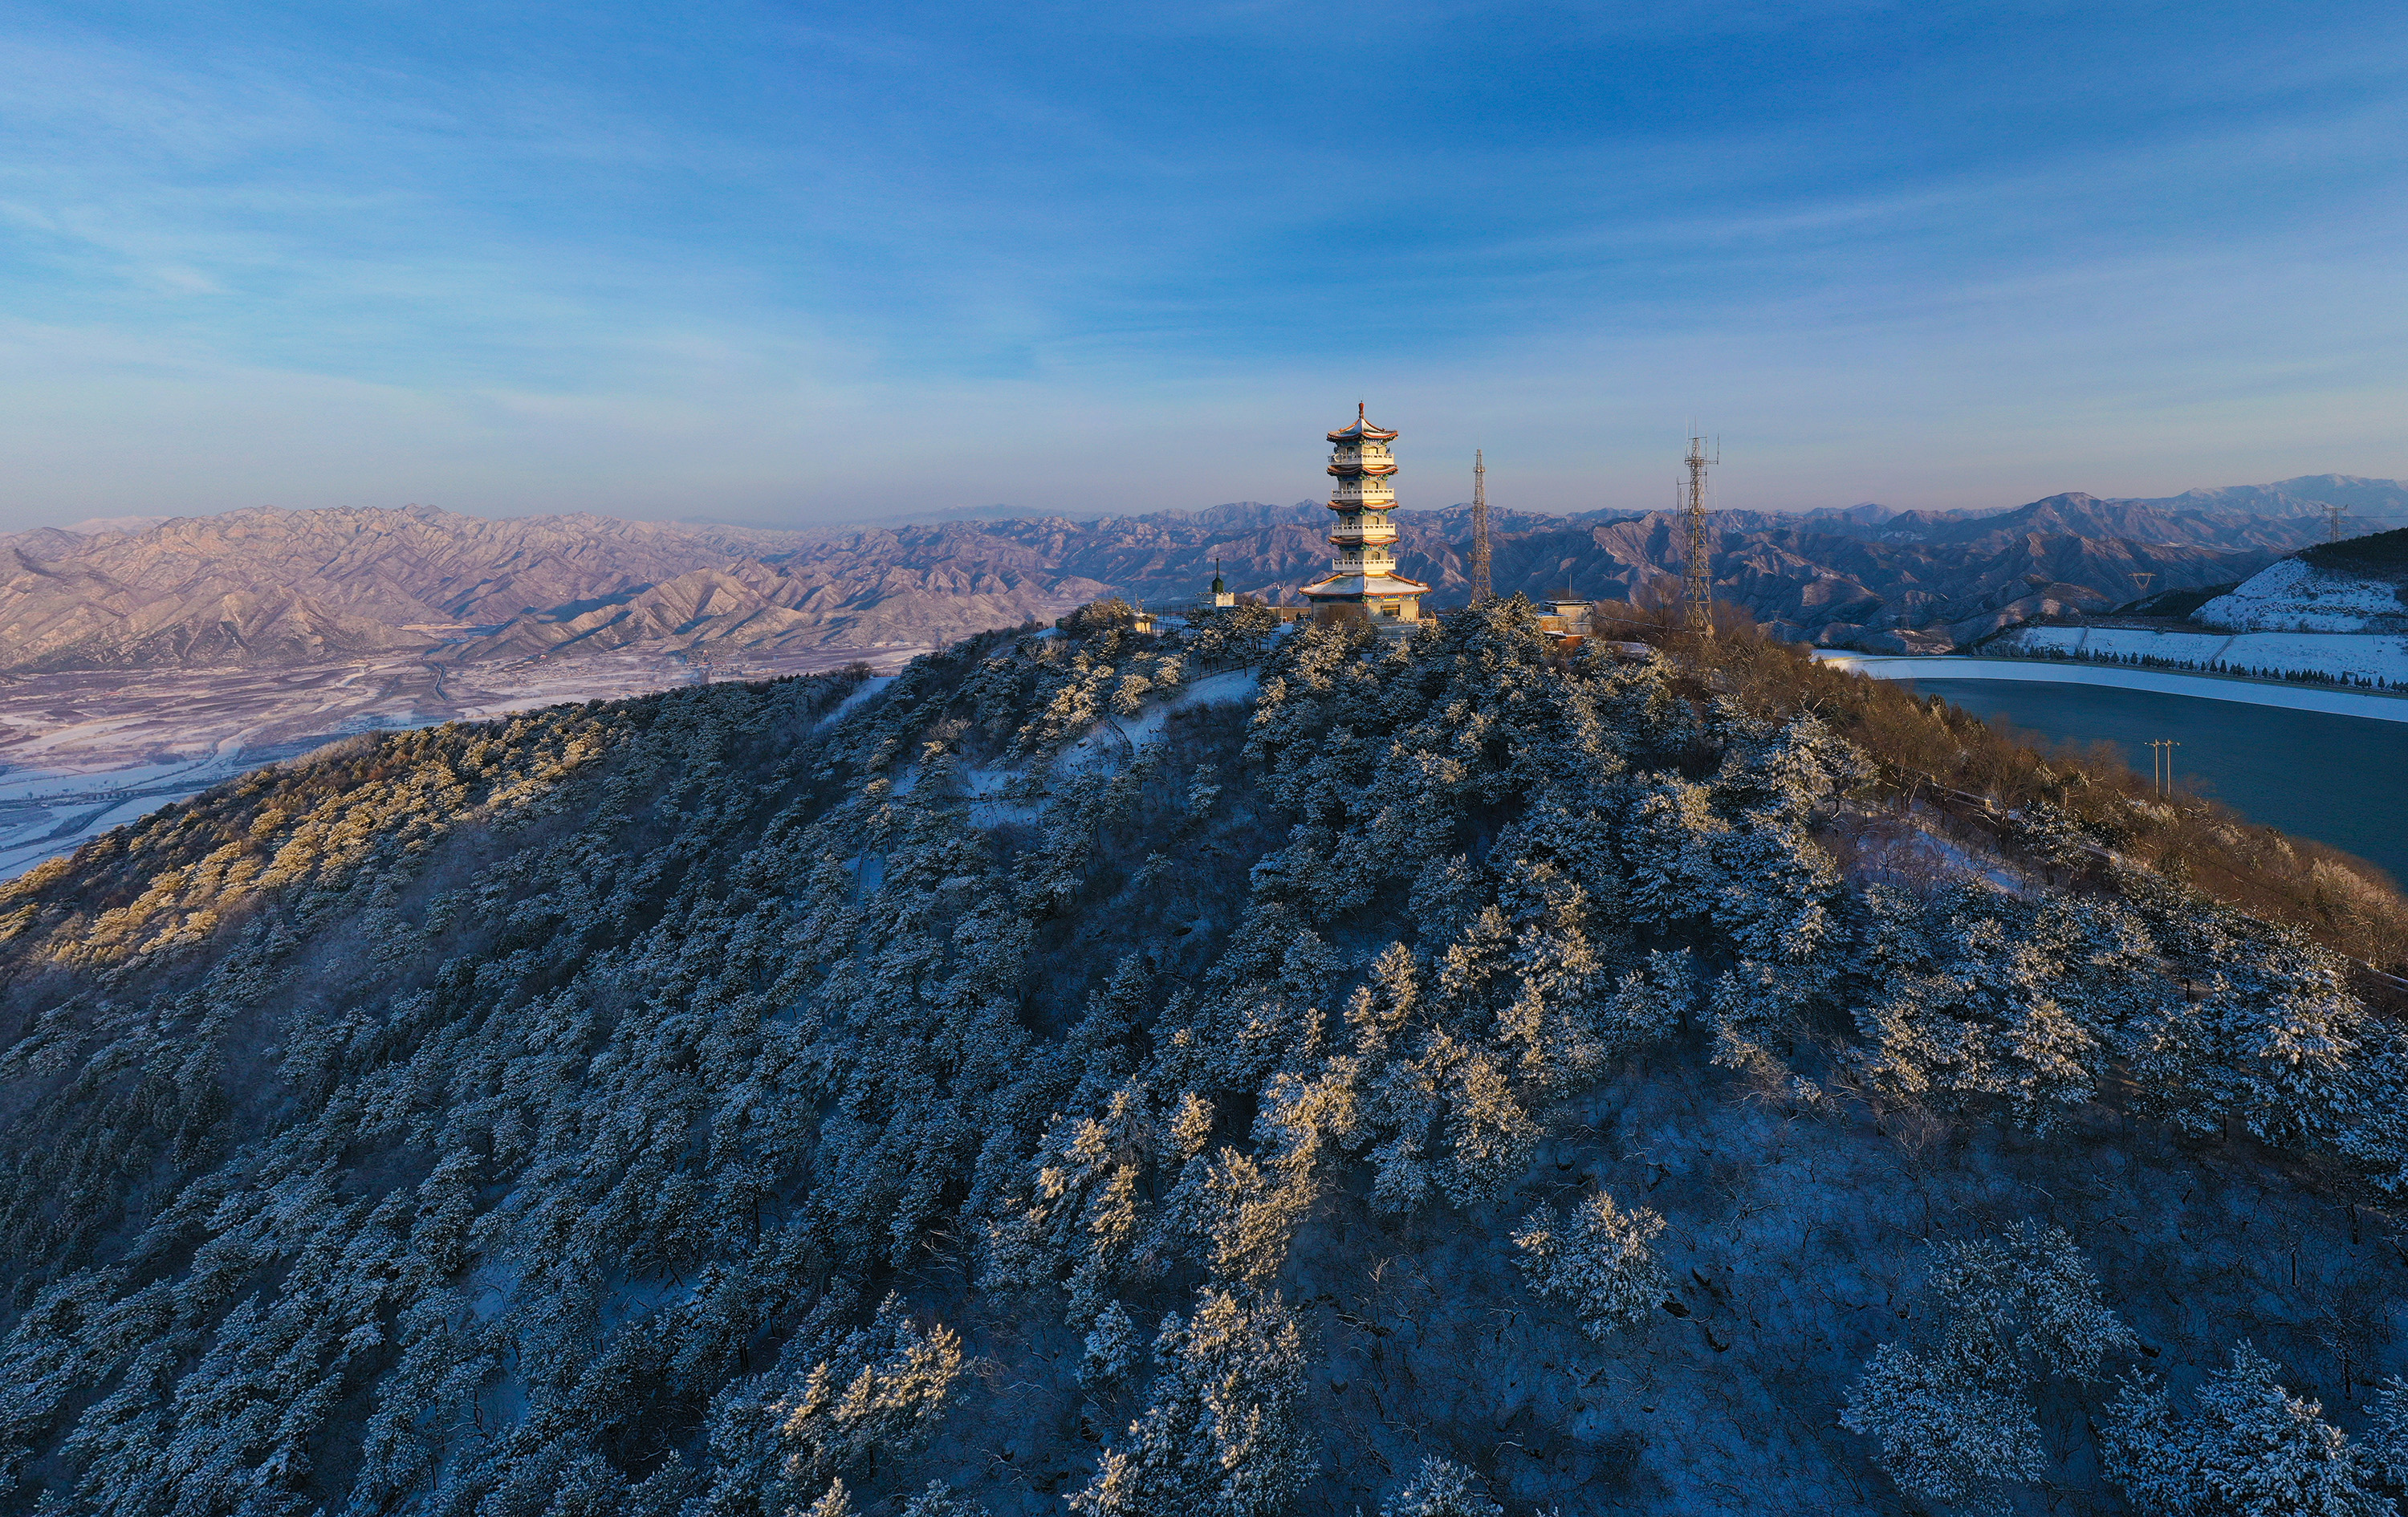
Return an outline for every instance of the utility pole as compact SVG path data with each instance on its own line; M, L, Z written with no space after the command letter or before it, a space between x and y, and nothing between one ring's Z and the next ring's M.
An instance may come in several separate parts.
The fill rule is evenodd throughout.
M1470 582L1470 604L1477 606L1493 598L1492 567L1488 510L1484 490L1484 458L1483 450L1475 450L1475 483L1472 501L1473 543Z
M2170 797L2172 786L2172 749L2182 746L2176 739L2156 739L2146 743L2153 751L2153 780L2157 794L2161 798Z
M1684 516L1686 546L1683 585L1684 620L1686 630L1707 638L1714 636L1711 609L1711 567L1705 515L1706 468L1719 464L1719 442L1709 458L1704 436L1692 435L1685 461L1689 473Z

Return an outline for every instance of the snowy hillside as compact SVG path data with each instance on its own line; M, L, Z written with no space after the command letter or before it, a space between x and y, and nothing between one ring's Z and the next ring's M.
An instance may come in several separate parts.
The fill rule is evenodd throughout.
M2307 673L2382 680L2389 688L2408 688L2408 637L2341 632L2193 632L2148 628L2051 626L2018 628L2001 637L1986 651L2061 652L2093 658L2136 657L2181 667L2258 675Z
M1271 639L1258 608L1157 637L1099 609L1051 636L984 635L873 682L859 672L663 694L375 737L215 788L0 890L0 1512L443 1513L466 1517L1251 1517L1883 1511L2393 1512L2408 1472L2408 1325L2395 1309L2408 1252L2408 1038L2362 961L2408 967L2408 903L2339 857L2069 756L2021 750L1956 711L1743 636L1634 664L1551 647L1518 599L1393 643L1339 625Z
M2372 632L2408 633L2408 529L2322 546L2274 563L2224 595L2206 601L2193 616L2209 626L2240 631Z

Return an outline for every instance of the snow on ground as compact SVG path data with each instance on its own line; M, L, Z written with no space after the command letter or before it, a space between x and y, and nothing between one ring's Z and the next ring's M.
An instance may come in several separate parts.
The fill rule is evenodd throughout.
M2366 631L2372 618L2396 618L2408 611L2392 582L2320 570L2301 560L2293 557L2276 562L2227 594L2209 600L2193 615L2209 625L2243 630L2258 629L2339 633Z
M856 708L883 691L894 683L896 677L891 675L874 677L862 682L860 686L849 694L839 705L822 718L816 725L821 728L831 726L848 715Z
M2074 682L2352 716L2408 723L2408 695L2276 683L2206 675L2180 674L2107 665L2038 659L1989 659L1956 656L1868 655L1839 650L1814 650L1814 657L1873 678L1894 680L1936 679Z
M2046 626L2026 627L1999 640L2002 643L2033 650L2060 650L2094 654L2136 654L2186 661L2203 665L2220 661L2234 670L2258 669L2378 677L2408 686L2408 637L2358 633L2315 632L2184 632L2132 628Z
M500 665L433 665L416 657L399 657L291 667L64 673L0 680L0 881L170 803L189 798L240 773L358 733L485 719L566 702L630 696L690 682L694 672L683 661L661 653L623 652ZM783 658L754 657L745 673L751 678L821 672L861 660L892 670L924 649L830 650Z

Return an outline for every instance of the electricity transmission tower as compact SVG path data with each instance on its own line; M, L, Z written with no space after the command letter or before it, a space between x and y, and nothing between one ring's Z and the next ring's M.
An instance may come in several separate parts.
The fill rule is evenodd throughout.
M1684 623L1687 631L1711 638L1713 633L1711 610L1711 565L1705 519L1706 468L1720 464L1718 441L1709 458L1704 436L1692 436L1685 462L1690 472L1684 514L1686 532L1686 551L1683 581Z
M2328 504L2326 508L2327 524L2326 542L2341 541L2344 509L2340 505Z
M1484 490L1484 458L1483 451L1475 450L1475 484L1472 500L1473 543L1470 581L1470 601L1475 606L1493 599L1492 568L1488 510Z

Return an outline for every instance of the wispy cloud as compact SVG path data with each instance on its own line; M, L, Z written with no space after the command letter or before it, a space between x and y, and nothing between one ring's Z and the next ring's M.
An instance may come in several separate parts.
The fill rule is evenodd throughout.
M895 7L337 10L19 8L0 42L0 428L18 465L1 513L22 522L250 498L450 498L493 511L567 500L643 514L736 490L755 515L1003 500L1155 507L1309 493L1316 409L1380 394L1432 465L1476 442L1519 463L1527 504L1653 503L1666 445L1693 412L1746 439L1729 498L1807 505L1883 494L1951 504L2064 487L2163 490L2238 473L2408 472L2408 451L2375 417L2403 398L2384 354L2398 351L2408 21L2354 0L2305 20L2227 9L1670 6L1580 11L1475 3L1333 7ZM1172 472L1111 464L1168 430L1194 439ZM175 440L111 458L126 436Z

